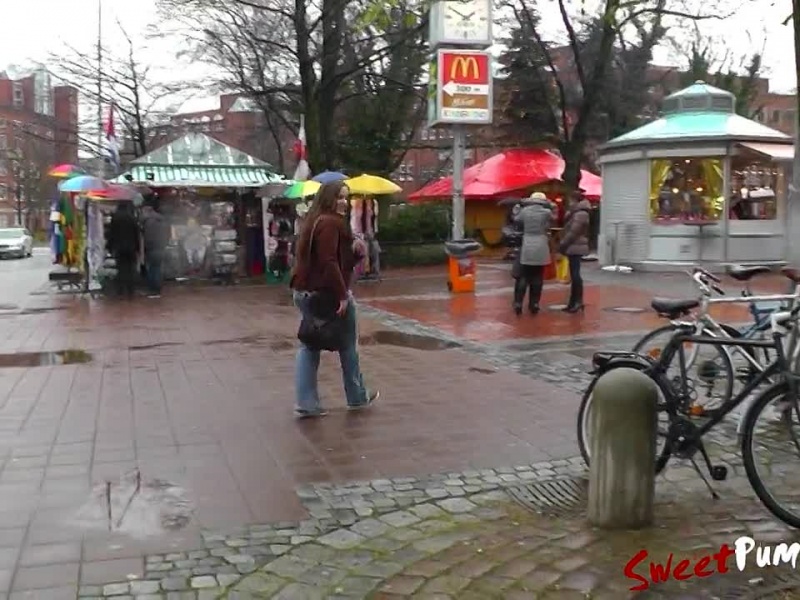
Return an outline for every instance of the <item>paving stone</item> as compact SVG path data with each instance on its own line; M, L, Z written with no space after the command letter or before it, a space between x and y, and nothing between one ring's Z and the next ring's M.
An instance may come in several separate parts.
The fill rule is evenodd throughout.
M130 581L130 593L135 596L147 594L154 594L158 593L160 589L160 585L159 581L148 580Z
M235 574L218 574L216 577L219 586L225 588L233 585L242 579L240 576Z
M212 588L217 587L217 582L214 576L198 576L192 578L190 584L191 584L191 588L195 589Z
M385 523L397 528L409 526L419 522L420 518L409 511L396 511L398 512L388 513L378 518Z
M234 587L229 593L228 598L234 600L237 594L240 595L241 600L252 600L254 593L265 597L269 597L288 584L288 580L272 575L259 573L255 573L244 578L238 583Z
M465 513L469 512L475 508L475 504L464 498L451 498L437 502L438 506L451 513Z
M130 587L129 583L116 583L103 586L103 596L119 596L131 593L130 592Z
M322 591L317 587L305 584L297 583L291 583L285 587L276 594L272 596L273 600L323 600L324 596Z
M334 589L334 593L339 594L351 595L354 594L367 594L376 588L381 582L381 580L376 578L360 577L354 577L350 576L337 584Z
M384 533L390 529L389 525L376 519L370 518L358 522L349 528L353 532L365 538L374 538ZM387 515L381 518L385 519Z
M436 505L426 503L412 507L409 511L421 519L437 518L442 516L446 513Z
M348 572L344 569L322 565L318 565L301 574L297 577L297 581L301 583L323 587L334 585L345 578Z
M319 538L318 542L325 545L340 549L344 549L351 548L360 544L365 538L361 535L346 529L340 529L334 531Z
M295 578L304 572L315 566L314 562L310 560L291 555L285 555L264 566L265 571L277 574L279 576L287 578Z
M180 578L170 577L172 578L167 578L161 581L161 586L164 591L180 591L185 590L189 588L188 581L188 577L178 577Z

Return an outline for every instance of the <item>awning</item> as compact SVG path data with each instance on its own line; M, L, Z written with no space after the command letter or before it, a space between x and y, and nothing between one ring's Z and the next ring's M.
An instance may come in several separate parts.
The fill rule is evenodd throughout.
M274 173L269 166L172 166L150 164L132 165L128 172L113 180L120 183L142 183L155 187L204 187L227 188L260 188L265 185L282 181L282 177Z
M790 144L758 143L740 143L739 145L754 151L760 154L770 157L776 161L783 162L793 161L794 157L794 146Z

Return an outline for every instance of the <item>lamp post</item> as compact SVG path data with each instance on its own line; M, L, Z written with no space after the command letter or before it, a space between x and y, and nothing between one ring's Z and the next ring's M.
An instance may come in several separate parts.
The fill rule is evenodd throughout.
M12 171L14 179L15 195L17 219L17 226L23 227L22 208L22 185L21 187L22 169L21 160L22 158L17 150L13 149L8 151L8 158L12 165Z

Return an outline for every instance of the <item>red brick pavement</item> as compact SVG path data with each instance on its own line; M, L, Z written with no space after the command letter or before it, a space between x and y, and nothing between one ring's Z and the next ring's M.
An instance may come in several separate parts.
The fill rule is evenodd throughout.
M445 275L442 267L388 273L387 279L379 285L363 285L359 287L359 296L369 305L412 319L454 335L476 341L494 342L526 338L539 338L646 331L665 324L651 309L650 302L655 295L676 298L698 297L689 276L682 274L652 274L610 275L602 272L593 264L585 265L585 313L573 315L563 313L558 309L566 303L569 291L567 284L547 283L542 300L543 312L533 318L527 315L518 318L511 309L512 280L503 263L479 265L477 294L448 294L445 288ZM712 308L712 314L723 322L742 322L748 320L747 308L743 305L718 305ZM786 280L778 276L768 276L758 280L758 289L771 293L785 293ZM742 284L724 277L724 286L729 293L738 294ZM641 308L643 312L616 312L612 308Z
M197 525L214 526L292 519L305 515L293 491L299 483L408 475L524 463L575 456L577 449L573 433L577 398L553 387L510 372L490 372L479 358L454 350L429 351L386 345L363 345L363 367L369 381L381 389L383 399L371 410L358 415L345 412L336 358L324 356L320 387L333 414L323 420L298 422L292 417L295 313L283 288L232 288L171 288L161 300L138 299L132 302L96 301L74 298L51 300L62 309L0 318L0 353L84 350L92 355L91 363L0 369L0 538L5 545L63 544L67 553L85 533L67 524L79 505L87 500L91 487L138 466L146 478L160 477L186 487L197 508ZM139 556L141 545L97 531L84 540L83 560L121 559L104 565L121 571L134 570L134 563L121 560ZM146 547L163 551L164 545L197 546L196 528ZM366 335L382 326L365 320L361 332ZM106 581L117 576L99 567Z

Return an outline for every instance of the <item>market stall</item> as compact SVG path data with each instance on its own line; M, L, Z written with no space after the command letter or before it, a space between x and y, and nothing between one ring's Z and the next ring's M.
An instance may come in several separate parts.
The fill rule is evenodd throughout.
M514 149L504 151L464 170L465 229L472 232L479 232L483 243L488 247L499 244L502 239L502 229L507 219L509 209L498 205L498 200L509 198L525 198L535 191L542 192L559 207L560 214L564 212L562 199L564 191L561 176L564 170L564 161L557 153L543 149ZM408 201L414 203L438 200L450 200L453 194L452 177L445 177L429 184L409 196ZM581 186L586 197L595 205L599 203L602 191L602 181L598 176L586 171L581 171Z
M130 170L117 178L117 182L144 183L153 189L156 203L171 227L170 241L165 254L164 275L166 279L209 278L230 281L237 274L257 275L265 272L267 260L261 232L263 227L261 204L255 192L263 186L284 181L269 164L201 133L191 133L131 162Z
M601 217L600 260L605 265L617 262L645 269L683 269L688 263L781 263L787 259L789 250L788 224L791 208L788 204L788 185L794 152L792 139L787 135L735 114L735 97L729 92L699 82L664 99L662 118L612 140L600 149L605 193Z

